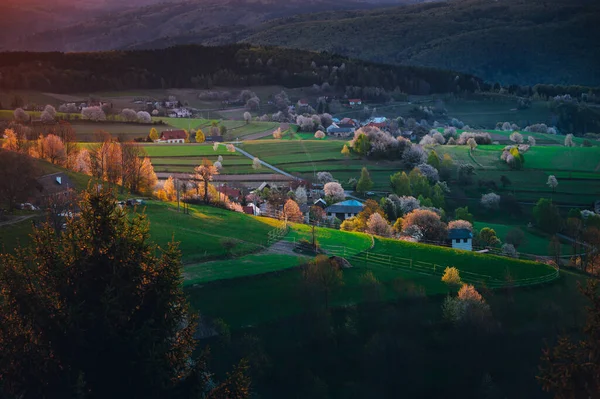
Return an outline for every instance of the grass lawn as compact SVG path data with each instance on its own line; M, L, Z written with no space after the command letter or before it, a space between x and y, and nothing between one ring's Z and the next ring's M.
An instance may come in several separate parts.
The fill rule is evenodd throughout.
M211 120L200 118L181 118L159 117L153 117L153 121L161 121L170 126L179 129L186 129L189 131L193 129L195 130L207 126L211 124Z
M269 218L259 218L223 209L205 206L190 206L190 214L177 213L175 205L151 200L145 208L145 213L149 219L151 240L164 247L173 240L180 243L179 247L182 253L184 263L194 263L228 256L227 251L221 246L223 239L233 239L237 244L232 253L238 256L260 250L266 245L268 232L277 226L280 222Z
M346 247L353 252L359 252L367 250L371 247L372 243L371 237L368 235L363 233L347 232L333 229L317 227L315 230L316 238L319 245L325 247L334 247L338 246L342 247ZM311 226L300 224L292 224L287 237L294 238L297 242L302 239L310 241L312 240L312 230Z
M28 219L21 222L14 224L2 226L0 228L0 252L12 253L18 245L27 245L30 241L29 235L31 234L33 229L32 224L33 219Z
M216 151L213 148L213 144L153 144L143 144L143 147L151 158L158 157L192 157L196 156L201 157L216 157L219 155L237 157L241 157L241 155L237 153L229 153L224 145L220 145Z
M184 286L186 286L218 280L228 279L267 273L286 269L296 267L305 262L306 258L298 256L278 254L253 254L242 257L233 259L213 261L185 266L183 271L184 277Z
M545 237L540 233L528 228L524 225L513 225L499 224L484 222L475 222L475 229L480 230L485 227L488 227L496 231L497 236L504 242L506 241L506 236L509 231L515 228L519 228L525 233L525 241L518 249L519 252L529 254L545 256L549 255L548 247L550 242L549 238ZM571 246L567 244L563 244L561 250L562 254L566 255L571 253Z

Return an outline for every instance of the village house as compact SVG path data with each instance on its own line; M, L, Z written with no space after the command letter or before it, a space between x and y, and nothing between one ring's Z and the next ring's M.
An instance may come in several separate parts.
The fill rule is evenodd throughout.
M230 199L237 202L241 197L241 191L238 189L226 186L227 185L217 186L217 191L222 194L226 196Z
M349 99L348 102L351 107L359 106L362 105L362 100L360 99Z
M330 206L325 209L326 215L329 217L334 217L342 221L354 217L359 214L363 209L365 205L360 202L355 200L349 200L340 202Z
M34 191L35 198L29 201L38 205L46 202L51 197L58 199L69 196L75 186L69 177L63 171L58 173L44 175L36 180L36 188Z
M349 137L353 135L356 129L352 126L347 126L349 125L343 126L343 127L337 124L333 123L333 124L329 126L326 130L326 133L331 136L340 137Z
M161 132L160 138L154 142L158 143L185 143L187 136L186 132L183 130L170 130Z
M261 212L260 208L253 203L250 203L246 206L244 206L242 207L245 214L257 216L261 216Z
M388 128L388 123L387 118L383 117L377 117L369 120L366 126L371 127L375 127L384 130Z
M452 248L461 250L472 251L472 241L473 235L471 231L467 229L450 229L448 232L448 241L450 241Z
M169 111L168 116L174 118L188 118L192 117L192 114L190 110L185 108L176 108L178 109L173 109Z

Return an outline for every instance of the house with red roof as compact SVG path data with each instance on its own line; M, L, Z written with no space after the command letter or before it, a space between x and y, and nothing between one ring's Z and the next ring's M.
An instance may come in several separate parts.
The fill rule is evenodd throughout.
M353 107L362 105L362 100L360 99L348 99L349 105Z
M187 138L187 133L183 130L170 130L161 132L160 137L156 142L159 143L184 143Z

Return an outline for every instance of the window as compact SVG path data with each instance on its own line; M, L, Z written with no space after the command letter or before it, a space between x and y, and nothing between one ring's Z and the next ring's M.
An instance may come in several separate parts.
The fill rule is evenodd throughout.
M464 240L463 238L463 243L467 243L468 241L468 240L466 237Z

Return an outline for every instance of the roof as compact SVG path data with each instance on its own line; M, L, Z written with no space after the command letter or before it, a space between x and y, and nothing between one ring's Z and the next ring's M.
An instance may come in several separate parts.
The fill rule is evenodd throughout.
M241 194L240 190L233 188L225 186L219 186L221 187L217 187L217 191L229 197L233 197L236 198L240 196Z
M186 139L187 136L185 131L183 130L168 130L170 131L165 131L161 132L161 134L160 138L164 140L177 139Z
M376 117L371 120L375 123L384 123L388 120L387 119L386 117Z
M39 194L43 196L55 194L64 192L70 189L74 189L75 187L74 183L71 180L66 174L62 172L51 174L43 176L37 179L37 187Z
M254 215L255 213L254 208L251 206L243 206L242 208L245 214Z
M341 202L337 203L327 208L326 211L328 213L349 213L358 214L363 210L364 206L361 202L354 200L348 200Z
M466 229L450 229L448 232L448 238L451 239L459 239L472 238L473 236L472 232L470 230Z
M355 121L353 119L349 118L346 117L341 120L339 124L347 125L351 125L353 126L355 125Z
M362 100L360 99L350 99L347 101L352 102L356 102L354 103L358 102L362 102Z
M308 102L308 100L304 99L300 99L298 102L299 105L306 105L310 104Z
M348 127L337 127L339 128L335 128L327 129L328 134L329 133L352 133L356 130L354 128Z

